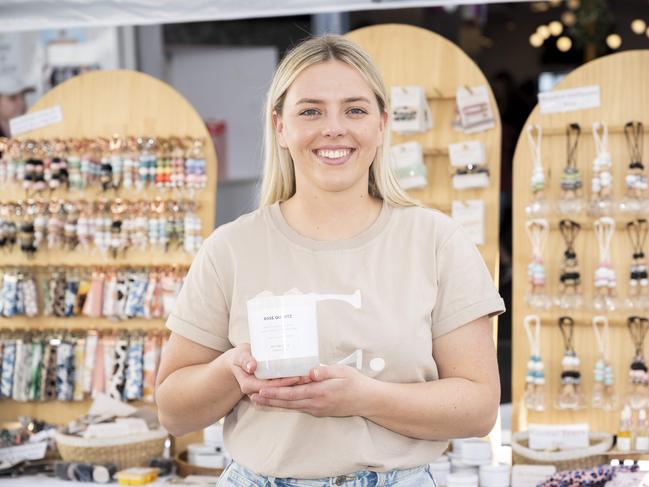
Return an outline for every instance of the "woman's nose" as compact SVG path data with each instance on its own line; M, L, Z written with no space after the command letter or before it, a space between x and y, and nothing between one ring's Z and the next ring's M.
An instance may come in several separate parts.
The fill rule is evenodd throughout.
M336 116L331 116L326 119L324 128L322 132L323 136L328 137L337 137L345 135L347 131L344 125L340 119Z

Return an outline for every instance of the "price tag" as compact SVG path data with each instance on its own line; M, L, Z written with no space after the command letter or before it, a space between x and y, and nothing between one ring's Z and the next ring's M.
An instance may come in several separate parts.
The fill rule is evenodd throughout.
M540 93L538 96L539 101L540 113L545 114L560 113L600 107L600 87L597 85L583 87Z
M533 424L529 424L529 448L536 450L550 450L559 449L563 450L585 448L589 447L588 427L588 423L579 423L575 424L565 424L555 425Z
M459 87L456 93L456 102L462 129L466 134L481 132L493 128L495 124L488 91L486 86L478 86L473 88L465 87Z

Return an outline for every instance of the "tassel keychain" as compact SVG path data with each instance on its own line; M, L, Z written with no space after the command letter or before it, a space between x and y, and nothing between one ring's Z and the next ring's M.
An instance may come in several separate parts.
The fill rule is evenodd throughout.
M547 220L543 219L534 219L526 222L526 230L532 246L532 259L528 266L528 277L530 285L530 289L526 296L526 302L531 308L540 309L547 309L551 306L552 301L546 291L546 275L543 257L544 246L546 244L549 232L549 225ZM186 239L190 237L186 234Z
M567 148L567 161L561 177L561 197L557 203L557 208L560 213L571 215L578 214L583 210L582 191L582 180L580 172L577 166L577 151L581 130L580 126L576 123L572 123L566 128Z
M608 319L604 316L595 316L592 320L593 328L600 355L595 365L594 372L594 381L592 399L592 407L609 411L614 410L617 406L617 398L614 388L614 379L613 370L609 360L609 326Z
M593 306L596 311L613 311L617 308L616 291L616 274L611 261L611 244L615 229L615 221L610 217L602 217L594 222L594 231L598 243L599 257L599 264L595 271L594 281L595 293L593 301Z
M646 240L649 229L649 224L646 219L638 219L627 223L627 233L633 249L632 261L630 269L630 275L628 297L625 303L627 308L644 310L649 309L649 275L647 262L644 250Z
M625 177L626 196L620 203L619 208L622 212L635 214L645 212L647 208L647 191L649 187L645 173L642 160L643 156L643 142L644 134L643 123L632 121L625 124L624 131L627 145L631 160L628 166L628 171Z
M558 324L563 338L564 346L564 355L562 359L561 385L560 392L554 405L558 409L582 409L585 405L585 401L580 389L581 384L580 361L574 348L574 319L565 316L558 319Z
M611 215L616 207L612 198L612 186L613 182L612 173L612 159L608 149L608 128L606 124L595 122L592 127L593 133L593 137L597 153L592 166L593 175L591 183L591 199L589 211L591 215L600 216Z
M524 318L523 322L527 335L530 348L530 357L527 364L526 389L523 401L527 408L534 411L543 411L545 408L545 380L544 367L541 355L541 348L540 337L541 323L540 318L536 315L529 315ZM531 324L535 326L532 332Z
M649 321L645 318L636 316L628 317L627 323L629 331L634 347L635 354L629 370L629 391L626 398L626 402L632 409L641 409L646 407L649 403L649 375L643 352L645 336L649 327Z
M548 205L545 196L546 185L545 172L542 164L541 153L541 149L542 131L541 126L533 124L527 127L526 132L527 141L532 154L533 164L533 170L531 180L532 200L526 208L526 211L529 216L543 216L547 214L548 210ZM536 137L533 136L536 131Z
M566 249L564 252L559 285L559 294L557 300L558 306L563 309L577 309L581 307L583 303L581 287L581 276L579 270L579 262L574 247L574 242L580 231L581 227L578 223L571 220L561 220L559 224L560 231L565 243Z

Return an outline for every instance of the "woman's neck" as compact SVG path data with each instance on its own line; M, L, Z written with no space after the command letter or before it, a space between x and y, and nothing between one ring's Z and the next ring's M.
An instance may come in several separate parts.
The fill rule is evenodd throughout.
M332 193L325 196L312 195L306 196L296 193L292 198L280 204L281 211L288 224L298 233L314 240L342 240L352 238L367 229L379 216L382 205L382 201L367 194L348 195L341 193Z

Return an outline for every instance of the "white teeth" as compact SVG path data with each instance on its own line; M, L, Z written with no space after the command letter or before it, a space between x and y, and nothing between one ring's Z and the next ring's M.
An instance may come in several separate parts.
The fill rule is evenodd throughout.
M317 153L318 156L327 158L332 159L336 159L340 158L345 157L351 152L351 149L344 149L342 150L318 150Z

